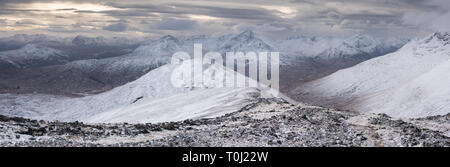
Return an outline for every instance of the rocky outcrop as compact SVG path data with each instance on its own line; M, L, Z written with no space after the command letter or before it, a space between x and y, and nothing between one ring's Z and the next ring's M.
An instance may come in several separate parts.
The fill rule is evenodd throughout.
M258 103L250 105L240 111L216 118L210 119L190 120L152 124L86 124L79 122L50 122L0 116L0 146L139 146L264 146L320 146L400 146L413 147L417 146L430 147L450 146L450 138L438 130L431 130L421 124L413 123L419 121L426 121L430 123L434 121L449 123L447 116L413 120L395 120L384 114L363 114L346 111L340 111L301 104L293 105L277 99L260 99Z

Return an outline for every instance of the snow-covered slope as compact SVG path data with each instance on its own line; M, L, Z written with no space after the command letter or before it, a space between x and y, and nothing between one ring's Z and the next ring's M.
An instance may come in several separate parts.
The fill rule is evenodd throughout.
M13 68L25 68L41 66L56 64L61 64L67 62L69 57L62 51L55 49L33 44L29 44L19 49L0 52L0 69Z
M71 39L69 38L62 38L50 36L42 34L36 34L32 35L24 34L17 34L12 36L1 38L0 39L0 51L15 50L25 46L25 45L30 44L37 44L43 46L63 46L71 43Z
M351 61L352 58L358 61L378 56L395 51L404 45L408 41L395 38L383 39L379 39L368 35L358 34L346 38L318 37L301 36L289 38L284 40L275 41L275 48L283 55L284 63L287 64L291 63L293 59L300 58L313 58L319 61L333 60L340 59L345 59L345 61Z
M316 56L323 52L325 50L333 46L336 46L342 40L339 38L315 37L301 36L297 36L295 37L291 37L287 39L281 40L274 42L275 47L281 52L282 52L288 55L301 56L305 56L309 57Z
M269 51L270 47L261 40L255 37L254 33L249 31L228 38L222 37L226 41L224 45L220 46L217 44L219 39L203 37L194 37L180 40L170 35L165 36L157 40L146 42L146 44L142 45L135 49L132 53L125 55L111 58L82 60L71 62L64 66L65 71L72 70L95 73L96 74L115 75L119 74L133 76L138 76L158 67L169 63L173 54L179 51L183 51L188 53L193 57L193 52L194 44L198 42L205 43L205 50L209 49L212 51L220 51L224 56L226 51L231 51L235 49L242 49L242 51L262 51L264 50Z
M117 57L102 59L94 59L75 61L67 64L66 68L77 69L87 71L94 71L108 73L114 73L126 71L135 72L139 72L143 71L145 72L158 67L165 64L169 63L172 55L173 54L179 51L185 51L181 43L175 38L171 36L166 36L145 45L142 45L135 49L132 53L125 55Z
M9 37L1 38L0 37L0 42L4 42L15 43L25 44L39 42L44 41L49 39L49 37L45 35L41 34L30 35L26 34L17 34Z
M150 72L137 80L116 88L104 93L80 98L61 98L57 96L43 95L14 95L2 94L0 100L2 114L13 116L20 116L38 119L68 121L103 122L158 122L171 121L195 118L212 117L236 111L254 101L258 98L262 90L254 88L208 88L208 83L200 87L192 87L193 82L186 83L184 87L175 87L172 85L171 78L173 70L189 70L191 67L185 64L181 65L175 65L169 64L158 68ZM221 66L212 65L204 70L205 73L210 74L214 72L219 72ZM235 73L230 70L225 70L225 75L231 75Z
M294 96L301 100L318 104L332 105L348 109L368 112L385 113L398 117L422 117L443 114L447 114L450 110L450 91L449 87L450 81L447 75L450 65L450 33L434 33L424 39L413 41L406 45L398 51L390 54L372 59L347 69L341 70L327 77L309 83L299 88L294 91Z
M141 123L156 122L178 121L187 119L212 118L220 116L228 113L237 111L244 107L252 102L255 102L255 98L259 93L257 89L239 88L234 89L226 88L217 88L213 89L208 89L196 90L160 98L154 98L146 100L127 106L121 107L108 111L97 114L87 119L88 122L137 122Z
M350 67L369 59L391 53L395 51L405 44L408 41L396 38L384 39L380 39L367 35L357 34L346 38L316 37L301 36L289 38L285 40L277 41L276 46L280 53L281 70L280 83L283 92L290 92L297 87L309 81L321 78L337 71L338 70Z

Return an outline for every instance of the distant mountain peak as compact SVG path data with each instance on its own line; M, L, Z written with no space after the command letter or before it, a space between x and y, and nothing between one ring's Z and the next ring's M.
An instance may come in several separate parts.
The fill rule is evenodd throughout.
M160 40L167 40L176 41L177 40L174 36L170 35L166 35L162 37L161 36Z
M153 42L157 42L155 43L159 45L160 44L166 43L164 44L166 45L172 45L174 44L179 45L180 43L180 41L175 37L171 35L166 35L164 36L159 39Z
M353 47L358 48L374 47L379 44L377 40L376 40L372 37L368 35L362 34L357 34L349 38L344 41L344 44L346 44Z
M250 36L254 35L254 32L252 30L246 30L240 33L243 34L252 35Z
M93 38L81 35L77 35L72 41L72 43L78 46L81 46L85 47L89 46L90 47L94 46L103 45L105 43L104 38L100 37Z
M25 46L20 49L25 49L26 50L31 49L42 48L42 46L35 44L26 44Z
M354 35L347 39L346 41L372 41L375 39L372 36L364 34L358 34Z
M450 33L448 32L437 32L433 33L428 39L427 37L427 42L429 42L434 39L440 41L444 42L444 45L446 45L450 43Z
M250 30L245 30L247 31L244 31L236 36L236 38L250 39L255 37L254 32Z
M47 37L46 35L42 34L16 34L11 37L19 38L17 37L28 38L43 38Z
M223 50L228 51L267 51L272 50L272 47L259 38L256 37L253 31L247 30L233 37L225 42L221 47Z

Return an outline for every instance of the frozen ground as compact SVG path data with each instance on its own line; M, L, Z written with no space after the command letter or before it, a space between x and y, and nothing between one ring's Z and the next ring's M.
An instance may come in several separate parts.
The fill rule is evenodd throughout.
M301 104L293 105L277 99L259 99L258 102L252 103L243 108L239 111L215 118L187 120L175 122L169 122L153 124L129 124L125 123L119 124L86 124L78 122L69 123L40 121L0 116L0 146L131 146L135 147L152 146L286 146L290 147L299 146L374 146L378 147L391 146L419 147L450 146L450 138L447 131L428 125L433 124L449 124L450 120L449 115L410 120L396 120L382 114L362 114L345 111L338 111L319 107L309 106Z

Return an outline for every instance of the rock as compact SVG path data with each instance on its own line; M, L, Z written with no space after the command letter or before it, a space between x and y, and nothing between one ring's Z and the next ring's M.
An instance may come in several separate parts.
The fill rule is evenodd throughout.
M397 146L396 144L403 146L414 146L435 147L450 146L450 139L438 131L429 130L403 120L395 120L383 114L378 114L370 117L351 112L345 112L322 108L295 106L286 103L267 100L261 100L262 102L237 112L216 118L152 124L132 124L128 123L118 124L98 124L92 125L79 122L51 122L30 120L21 118L11 118L0 115L0 145L13 146L119 146L127 147L134 146L251 146L312 146L316 147L331 146ZM370 125L363 126L346 121L355 116L359 116L368 119ZM115 141L111 144L99 144L99 140L108 140L116 135L127 140ZM28 141L7 141L20 138L20 134L31 135ZM423 121L445 121L445 117L435 117L420 120ZM270 114L262 119L255 119L252 115L262 114ZM145 134L151 138L144 140L135 137ZM7 129L12 129L14 133L7 134ZM159 131L157 136L153 136L153 131ZM38 139L33 136L45 136ZM390 135L399 137L389 138ZM386 136L386 132L393 133Z

